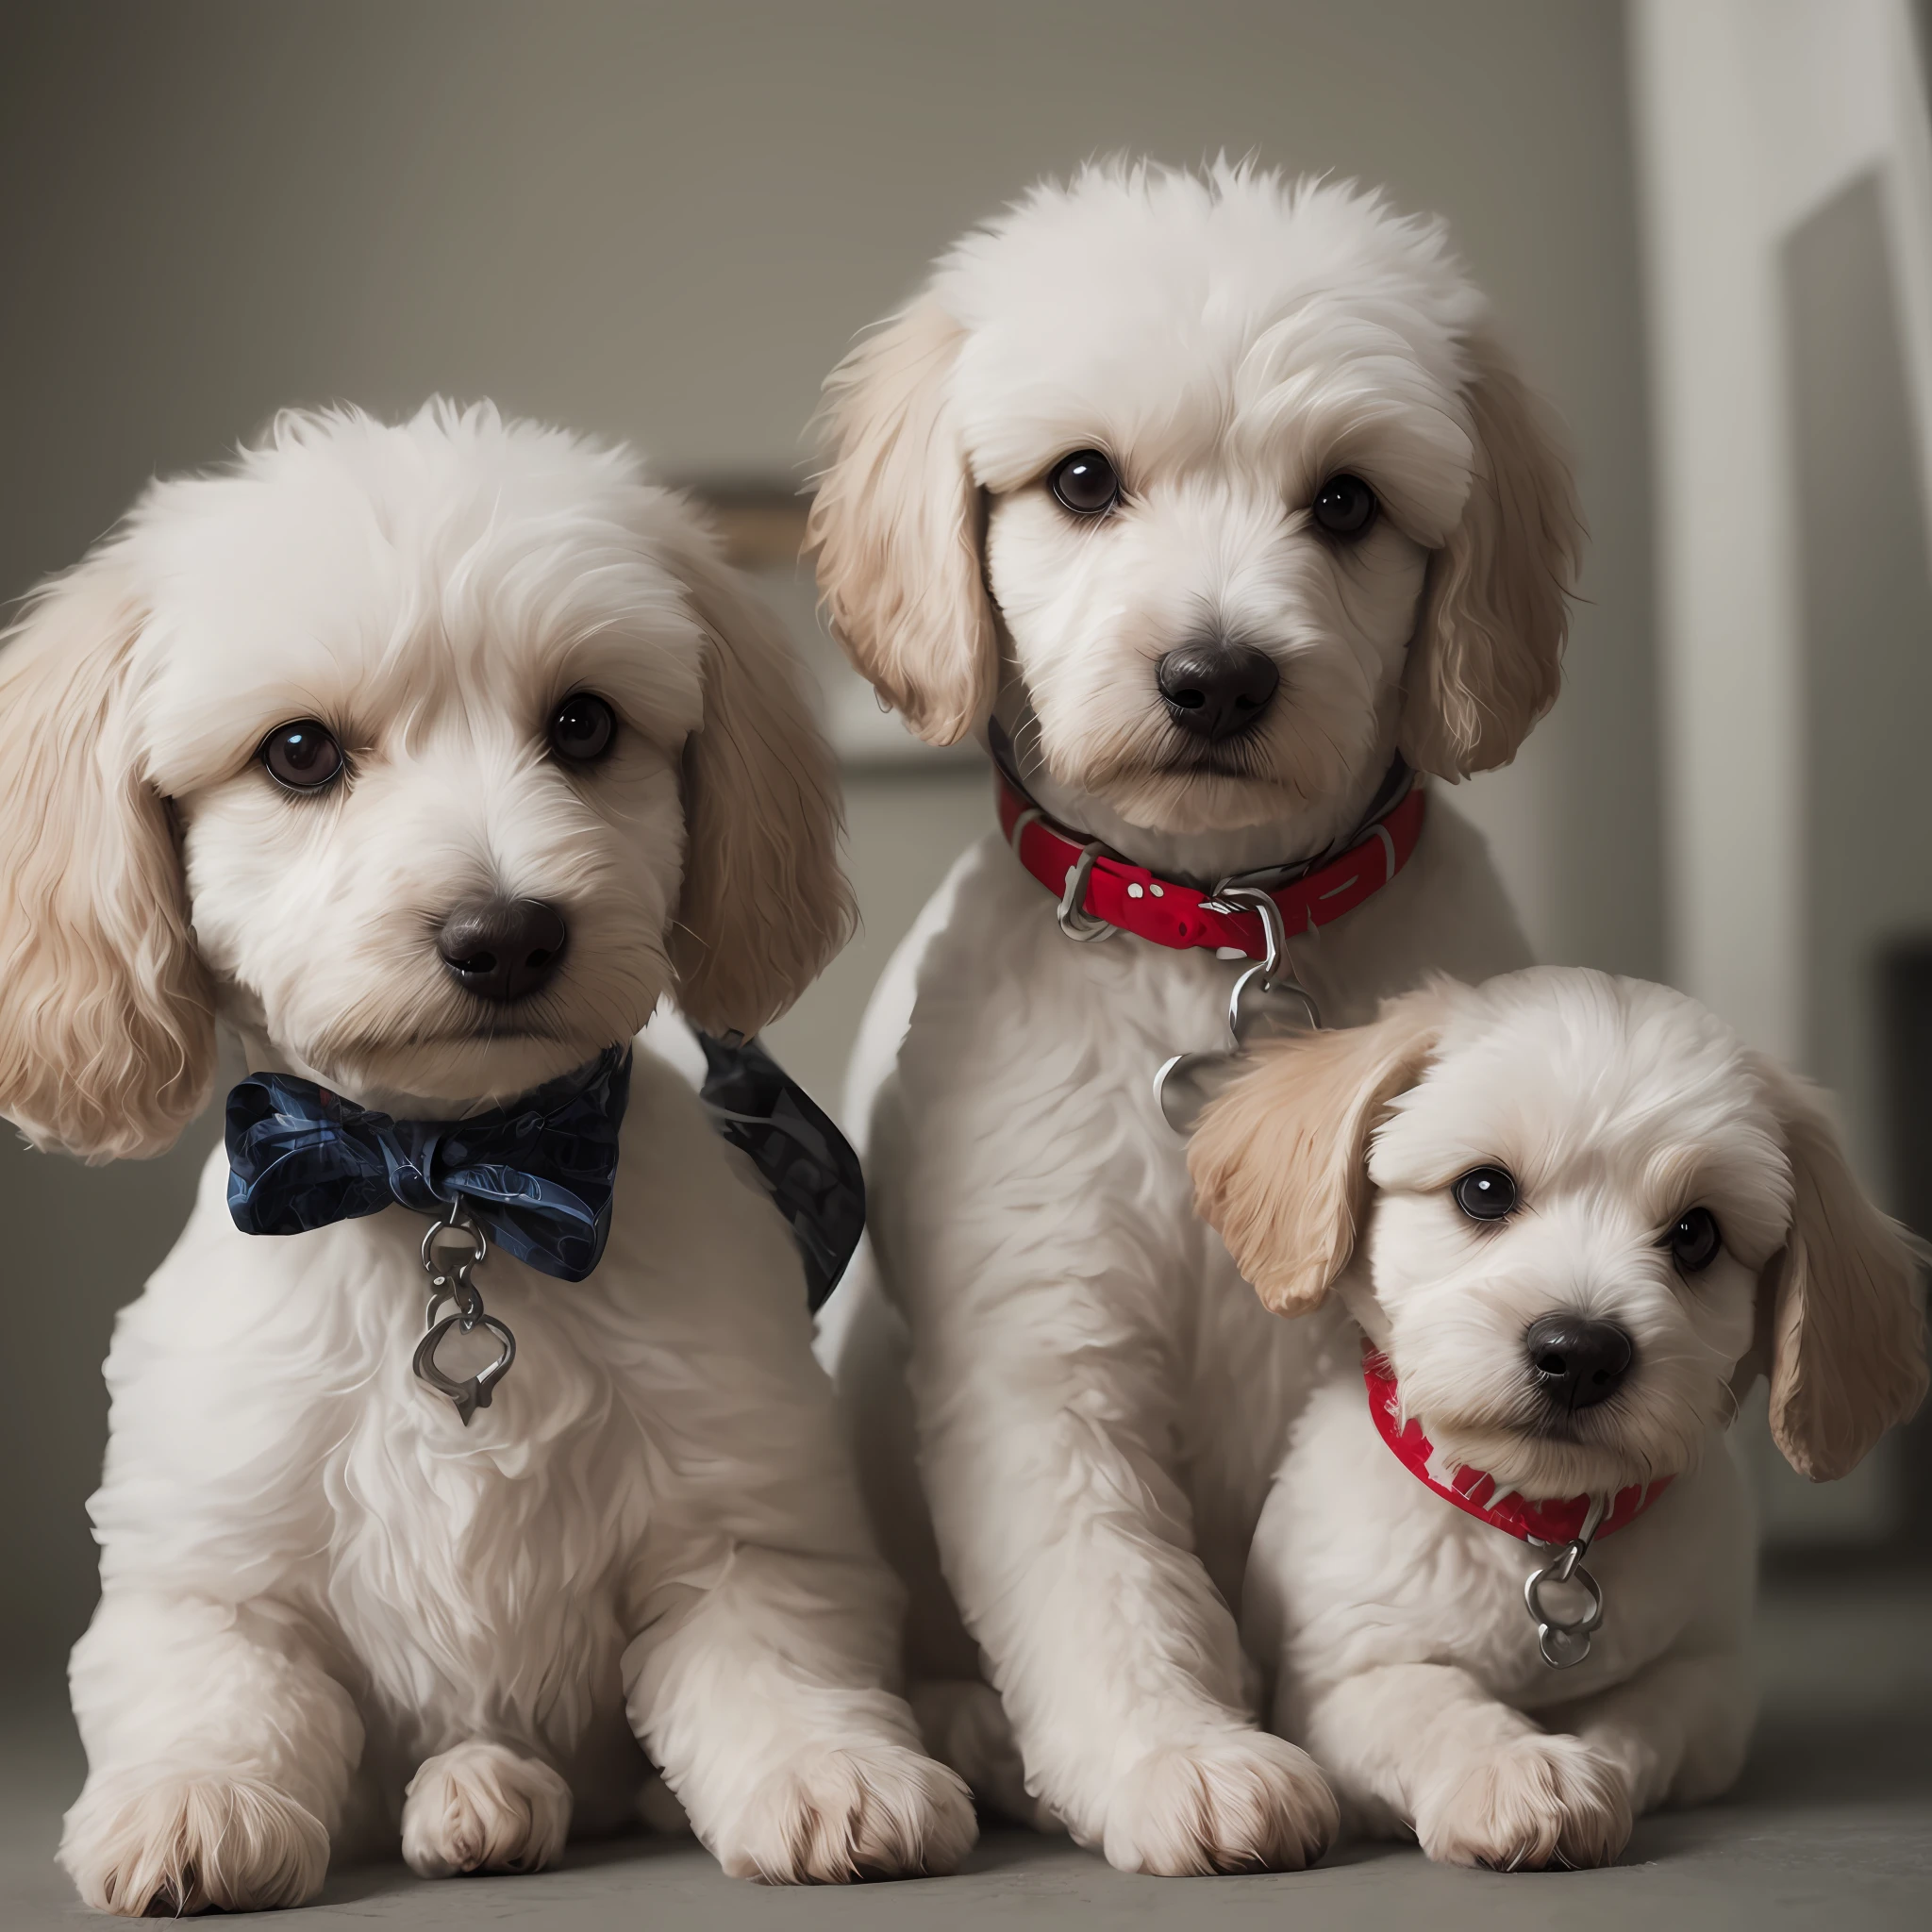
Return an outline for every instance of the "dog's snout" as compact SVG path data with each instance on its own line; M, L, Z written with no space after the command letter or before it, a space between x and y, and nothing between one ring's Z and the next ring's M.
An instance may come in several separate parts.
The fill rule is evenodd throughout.
M1570 1413L1601 1403L1616 1392L1633 1365L1635 1351L1631 1336L1618 1324L1562 1313L1544 1314L1529 1325L1524 1338L1531 1371L1541 1393Z
M438 949L451 976L470 993L503 1004L519 1000L538 991L554 974L567 944L568 927L560 913L545 901L495 899L456 908L444 921L438 934Z
M1210 741L1224 740L1254 725L1265 714L1279 686L1279 672L1273 658L1256 647L1214 640L1182 645L1160 658L1157 673L1158 686L1171 718L1182 729Z

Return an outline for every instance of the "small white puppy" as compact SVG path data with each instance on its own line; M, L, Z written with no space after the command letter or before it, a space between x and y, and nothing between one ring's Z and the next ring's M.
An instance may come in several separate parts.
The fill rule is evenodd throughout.
M496 1249L475 1279L519 1343L514 1371L469 1423L410 1372L425 1311L424 1219L393 1208L275 1240L238 1231L218 1151L183 1239L116 1327L107 1474L93 1504L104 1593L71 1675L90 1770L60 1854L88 1902L125 1914L294 1905L316 1892L331 1853L394 1830L420 1874L532 1869L556 1854L569 1827L608 1828L631 1813L652 1757L726 1870L785 1881L948 1868L974 1833L965 1791L924 1755L895 1678L901 1595L874 1551L811 1341L800 1260L780 1217L736 1169L682 1076L639 1045L604 1257L586 1280L552 1279ZM297 1075L409 1120L468 1118L627 1043L667 992L711 1031L754 1031L798 993L848 929L833 775L783 641L676 498L646 485L627 453L440 404L394 427L352 411L289 417L224 473L153 487L120 531L37 597L0 658L0 1107L35 1142L97 1160L159 1152L208 1100L223 1021L253 1069Z
M1257 1728L1232 1607L1305 1362L1299 1338L1268 1319L1192 1212L1184 1147L1154 1106L1150 1077L1170 1056L1222 1047L1238 964L1216 955L1218 923L1075 944L1055 915L1067 878L1041 852L1088 850L1109 919L1150 920L1236 876L1265 889L1354 847L1353 887L1289 922L1291 962L1333 1024L1360 1020L1435 967L1473 980L1528 962L1527 949L1481 841L1437 793L1404 795L1411 769L1453 779L1506 762L1554 696L1579 533L1566 467L1438 223L1400 217L1374 193L1224 166L1205 175L1112 165L1040 191L946 254L914 303L862 341L827 384L830 461L812 510L828 615L858 666L925 738L1003 745L1035 808L961 859L880 984L856 1058L847 1118L866 1121L877 1271L854 1270L827 1324L892 1553L915 1587L910 1656L930 1742L1003 1807L1027 1816L1035 1800L1123 1868L1168 1874L1300 1866L1333 1830L1334 1804L1306 1757Z
M1201 1206L1270 1309L1288 1316L1328 1368L1274 1476L1247 1572L1242 1632L1275 1678L1275 1724L1316 1755L1359 1829L1413 1832L1432 1858L1512 1869L1613 1860L1642 1810L1718 1795L1740 1772L1755 1708L1746 1639L1755 1569L1755 1525L1724 1434L1756 1374L1770 1374L1772 1431L1792 1466L1819 1481L1842 1475L1922 1398L1927 1382L1914 1263L1899 1233L1858 1190L1817 1094L1740 1043L1705 1009L1668 989L1580 970L1533 969L1471 989L1441 982L1389 1003L1374 1024L1273 1046L1205 1115L1191 1154ZM1549 1625L1541 1636L1524 1587L1554 1564L1535 1598Z

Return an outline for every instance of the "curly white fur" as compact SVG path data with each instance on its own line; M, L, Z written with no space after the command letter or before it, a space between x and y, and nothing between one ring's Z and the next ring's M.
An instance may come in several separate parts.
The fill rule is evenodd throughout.
M493 1254L482 1280L520 1342L515 1371L469 1427L409 1373L423 1310L422 1221L398 1209L284 1240L244 1237L231 1224L217 1155L183 1239L116 1328L108 1470L94 1503L104 1596L72 1667L90 1777L69 1818L61 1857L88 1902L121 1913L296 1904L319 1887L331 1849L395 1831L419 1873L525 1870L633 1813L654 1758L697 1832L730 1870L790 1882L949 1868L974 1834L964 1789L924 1757L896 1679L901 1594L874 1551L824 1376L812 1362L801 1268L787 1229L647 1037L640 1041L607 1255L588 1281L567 1286ZM0 659L0 790L25 808L0 858L0 1106L41 1141L96 1158L164 1146L213 1080L213 1018L236 1029L250 1066L297 1071L393 1111L442 1117L525 1089L638 1032L667 993L710 1027L753 1029L797 993L847 927L832 777L780 629L746 597L678 500L643 483L630 456L477 409L433 408L393 428L354 412L290 418L223 475L157 486L116 537L42 595ZM569 950L554 981L516 1008L485 1009L448 979L434 942L447 910L488 891L546 899L569 918ZM254 755L278 723L324 720L348 753L349 777L322 796L279 791ZM546 755L545 724L565 695L598 691L620 720L609 758L575 771Z
M1202 175L1114 165L1040 191L944 258L918 300L858 346L827 386L828 465L812 513L828 614L857 664L925 737L946 741L1002 720L1036 796L1058 818L1166 875L1202 881L1316 855L1357 822L1397 754L1447 779L1505 761L1554 695L1577 528L1564 466L1437 224L1398 217L1376 195L1225 166ZM920 1705L990 1801L1064 1824L1124 1868L1177 1873L1305 1863L1333 1834L1335 1803L1306 1756L1261 1734L1233 1612L1254 1524L1312 1369L1299 1339L1266 1316L1191 1208L1183 1151L1153 1108L1149 1076L1170 1054L1221 1047L1233 964L1130 939L1071 944L1046 895L994 837L958 864L880 984L856 1058L847 1117L867 1121L877 1268L848 1279L827 1324L881 1522L912 1589L914 1672L962 1685L985 1670L1003 1698L1024 1762L1024 1798L1015 1801L1012 1757L965 1690L923 1692ZM1295 966L1333 1023L1359 1020L1433 966L1477 977L1524 962L1527 951L1478 838L1438 798L1411 866L1372 903L1293 948ZM1274 708L1225 757L1206 758L1170 721L1155 679L1160 655L1207 632L1265 650L1281 677ZM1109 455L1125 492L1105 517L1073 518L1048 489L1059 459L1085 447ZM1338 472L1366 479L1381 510L1359 543L1336 543L1314 524L1310 499ZM909 1478L915 1434L930 1528Z
M1202 1207L1272 1305L1304 1318L1292 1327L1324 1375L1276 1471L1246 1569L1242 1635L1275 1678L1274 1722L1316 1754L1360 1827L1414 1833L1432 1858L1512 1869L1609 1862L1645 1809L1716 1796L1740 1769L1755 1705L1745 1640L1756 1558L1749 1500L1723 1441L1740 1390L1766 1367L1776 1389L1823 1383L1832 1402L1780 1433L1794 1462L1814 1469L1828 1443L1839 1473L1923 1396L1926 1375L1913 1265L1903 1241L1858 1190L1813 1095L1739 1043L1712 1016L1670 990L1571 968L1507 974L1477 990L1439 985L1395 1001L1373 1025L1270 1049L1205 1115L1191 1156ZM1552 1557L1457 1508L1418 1481L1379 1441L1360 1373L1361 1332L1393 1362L1404 1415L1421 1424L1446 1466L1471 1464L1532 1501L1670 1482L1651 1507L1588 1553L1607 1607L1586 1660L1559 1671L1541 1660L1524 1585ZM1635 1345L1631 1370L1607 1399L1561 1416L1539 1403L1525 1334L1548 1314L1614 1323ZM1475 1222L1455 1205L1456 1179L1487 1165L1514 1176L1519 1205L1504 1221ZM1707 1266L1679 1266L1669 1231L1694 1208L1714 1214L1723 1245Z

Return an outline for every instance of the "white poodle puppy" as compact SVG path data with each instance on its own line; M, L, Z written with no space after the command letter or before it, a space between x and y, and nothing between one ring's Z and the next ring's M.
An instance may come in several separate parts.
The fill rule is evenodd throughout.
M124 1914L294 1905L317 1891L331 1853L396 1828L418 1873L526 1870L633 1810L652 1758L727 1871L786 1882L948 1868L974 1838L967 1794L925 1756L895 1680L901 1594L874 1549L811 1339L799 1256L675 1071L639 1046L600 1265L536 1272L498 1245L475 1281L518 1344L515 1370L468 1419L411 1372L425 1320L424 1219L393 1208L274 1240L239 1231L217 1152L184 1236L115 1331L107 1474L93 1504L104 1593L71 1675L90 1771L60 1855L88 1902ZM669 992L708 1029L754 1031L799 992L848 929L833 776L777 625L746 597L680 501L645 484L629 455L477 408L433 406L399 427L351 411L287 417L225 473L153 487L121 530L36 598L0 659L0 1107L36 1143L98 1160L159 1152L208 1099L221 1021L254 1070L408 1121L466 1119L546 1083L622 1096L623 1048ZM453 1381L488 1363L455 1336L438 1365Z
M1236 966L1218 947L1265 952L1262 911L1206 895L1224 884L1276 892L1291 966L1331 1024L1357 1021L1436 967L1474 980L1527 962L1527 949L1479 838L1410 774L1454 779L1507 761L1554 696L1579 530L1566 469L1437 223L1398 217L1374 194L1224 165L1204 175L1109 165L1039 192L945 256L915 303L858 346L828 384L829 462L812 511L822 586L836 632L881 694L934 742L979 733L1009 765L1006 823L956 867L879 988L858 1055L849 1118L867 1116L878 1283L908 1331L910 1407L895 1394L904 1353L868 1270L847 1278L828 1332L866 1440L875 1503L915 1592L911 1657L929 1740L1007 1809L1049 1811L1123 1868L1172 1874L1304 1864L1335 1829L1334 1801L1304 1754L1260 1731L1231 1606L1307 1366L1302 1339L1267 1317L1192 1208L1183 1144L1156 1109L1150 1076L1171 1055L1224 1047ZM1024 1766L1013 1760L981 1669L1003 1698ZM909 1472L914 1425L936 1546Z
M1201 1206L1270 1310L1291 1316L1325 1373L1275 1474L1246 1574L1243 1635L1274 1674L1276 1725L1312 1750L1362 1829L1414 1832L1430 1857L1508 1869L1604 1864L1624 1849L1636 1813L1720 1794L1740 1770L1755 1706L1746 1641L1757 1547L1746 1491L1722 1440L1744 1389L1769 1373L1773 1434L1792 1466L1814 1480L1841 1476L1924 1396L1926 1377L1915 1269L1905 1241L1859 1191L1816 1093L1740 1044L1710 1014L1669 989L1578 970L1536 969L1472 989L1441 983L1391 1001L1374 1024L1275 1045L1206 1112L1191 1156Z

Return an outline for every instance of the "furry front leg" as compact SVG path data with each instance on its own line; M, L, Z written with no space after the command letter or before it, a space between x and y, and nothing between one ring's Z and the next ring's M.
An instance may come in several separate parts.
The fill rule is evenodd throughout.
M1520 1712L1496 1701L1466 1671L1444 1665L1411 1664L1379 1668L1344 1680L1316 1699L1308 1714L1307 1741L1354 1810L1368 1821L1394 1819L1412 1827L1424 1852L1434 1860L1507 1870L1595 1866L1612 1862L1627 1842L1633 1820L1630 1794L1623 1770L1608 1754L1575 1737L1547 1733Z
M1756 1715L1757 1694L1747 1659L1738 1651L1662 1657L1615 1688L1566 1708L1560 1715L1563 1725L1621 1768L1638 1815L1667 1803L1691 1805L1707 1801L1727 1790L1741 1770Z
M927 1427L924 1462L941 1543L963 1613L991 1663L1038 1798L1120 1869L1169 1875L1301 1868L1318 1858L1338 1829L1337 1806L1321 1773L1305 1752L1255 1727L1247 1711L1240 1641L1233 1618L1192 1548L1188 1501L1161 1463L1109 1416L1151 1412L1114 1391L1078 1392L1076 1376L1062 1374L957 1391L946 1426Z
M298 1906L320 1890L351 1774L361 1755L362 1730L347 1694L308 1653L292 1620L269 1607L110 1590L74 1655L71 1673L75 1709L91 1767L83 1790L66 1819L59 1857L85 1902L127 1916Z
M880 1661L896 1654L898 1600L888 1574L874 1562L808 1557L739 1543L723 1561L721 1575L705 1585L674 1585L648 1607L646 1627L625 1657L630 1721L703 1840L729 1874L776 1883L822 1883L951 1872L975 1840L971 1797L959 1778L925 1755L911 1711L880 1679Z

